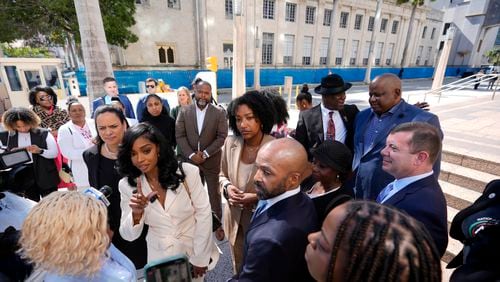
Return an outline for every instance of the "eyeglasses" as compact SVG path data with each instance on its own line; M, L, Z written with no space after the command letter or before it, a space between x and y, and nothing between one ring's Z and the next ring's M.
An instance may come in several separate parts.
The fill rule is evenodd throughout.
M156 88L156 86L154 85L146 85L147 88Z
M40 101L53 100L53 97L49 95L50 96L40 96L39 99Z

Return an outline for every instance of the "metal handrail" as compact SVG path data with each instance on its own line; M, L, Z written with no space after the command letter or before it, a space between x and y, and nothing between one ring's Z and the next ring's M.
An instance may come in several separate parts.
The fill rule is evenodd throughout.
M464 78L460 79L450 83L442 86L436 89L426 92L424 96L424 100L425 102L428 94L435 94L439 95L438 102L439 103L441 98L441 94L446 91L459 90L463 89L467 87L474 86L475 84L490 81L500 76L499 74L475 74Z

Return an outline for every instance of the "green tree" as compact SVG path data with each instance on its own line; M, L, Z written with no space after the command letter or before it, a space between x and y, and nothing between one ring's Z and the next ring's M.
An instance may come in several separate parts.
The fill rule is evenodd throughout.
M4 54L8 57L24 57L45 58L49 58L54 56L49 52L48 48L42 47L31 47L27 46L23 47L13 47L5 43L1 44L0 43L0 48L2 49Z
M485 55L488 59L488 62L496 66L500 65L500 48L496 48L486 52Z
M407 60L406 62L407 52L408 46L412 35L414 18L415 18L415 13L418 6L420 6L424 5L425 0L398 0L396 1L397 5L408 3L412 5L411 17L410 15L408 33L407 31L403 52L402 54L401 67L405 67ZM434 0L429 0L432 1L436 1Z
M11 42L18 39L22 39L27 40L29 45L34 46L46 45L48 43L63 44L69 33L75 38L76 42L80 42L79 28L74 4L73 0L2 0L0 3L0 42ZM99 3L102 14L102 16L108 44L117 45L126 48L129 43L137 42L138 38L130 29L135 23L134 17L135 11L135 0L101 0Z

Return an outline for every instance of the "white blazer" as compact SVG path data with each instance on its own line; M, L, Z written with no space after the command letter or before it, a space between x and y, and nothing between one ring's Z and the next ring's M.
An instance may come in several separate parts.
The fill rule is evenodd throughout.
M145 223L150 227L146 236L148 255L148 262L179 254L185 254L193 265L201 267L208 266L214 246L212 235L212 217L208 194L200 178L198 167L187 163L182 163L191 195L191 200L182 182L175 191L167 190L164 209L158 200L148 205L145 210L139 224L133 225L132 211L129 205L132 192L137 187L131 187L125 177L119 181L119 190L121 194L121 206L122 214L119 232L124 239L131 241L139 237ZM144 175L140 176L143 194L147 195L152 191Z
M75 124L71 121L70 121L60 127L58 131L58 144L62 154L65 157L69 160L69 164L73 174L75 184L80 188L90 187L87 167L83 159L82 155L85 150L93 145L93 143L88 141L84 138ZM92 137L97 136L93 119L86 119L86 123L90 130ZM101 187L94 187L98 189Z

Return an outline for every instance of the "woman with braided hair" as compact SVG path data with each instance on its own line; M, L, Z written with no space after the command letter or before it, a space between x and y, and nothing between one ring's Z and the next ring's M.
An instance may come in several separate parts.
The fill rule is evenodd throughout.
M317 281L432 281L441 282L441 274L440 257L432 239L427 230L417 221L393 208L368 201L351 201L337 207L329 213L323 224L321 231L310 234L308 238L309 242L305 255L310 273Z

